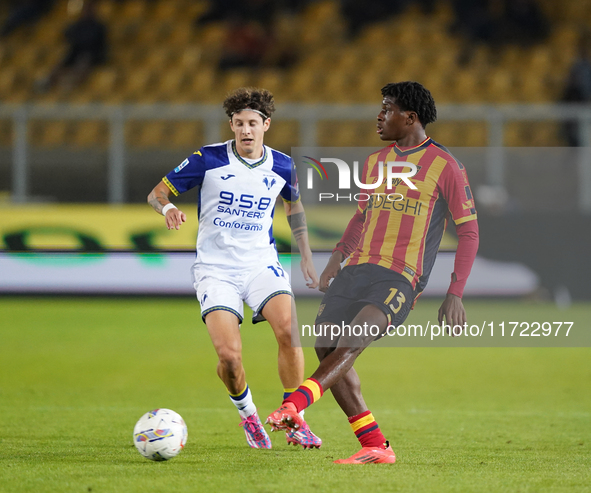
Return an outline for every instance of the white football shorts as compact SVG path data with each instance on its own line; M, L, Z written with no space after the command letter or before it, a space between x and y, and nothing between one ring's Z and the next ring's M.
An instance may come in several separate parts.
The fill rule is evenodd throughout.
M270 265L266 265L246 271L231 273L227 270L221 270L201 265L194 265L192 270L197 299L200 303L202 319L209 313L216 310L224 310L234 313L242 324L244 313L243 302L247 303L253 311L252 323L257 323L265 320L261 313L266 303L275 296L282 294L292 295L291 287L288 274L278 261L271 261Z

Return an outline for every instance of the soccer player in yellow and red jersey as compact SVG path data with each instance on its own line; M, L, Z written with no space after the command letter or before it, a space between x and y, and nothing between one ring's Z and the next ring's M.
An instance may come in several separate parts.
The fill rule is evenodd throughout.
M393 161L408 163L407 167L417 171L412 178L398 179L389 184L385 181L375 189L362 189L358 208L320 278L320 289L326 292L319 309L316 326L379 326L379 336L363 333L360 337L344 330L336 341L328 328L316 341L316 351L320 361L319 368L266 419L273 429L297 429L301 421L298 413L316 401L329 387L346 416L363 449L349 458L335 461L342 464L394 463L396 458L362 396L359 377L352 366L360 353L375 340L386 334L389 326L395 327L403 323L417 298L426 286L448 219L454 220L458 242L451 282L445 299L439 310L438 321L453 326L466 324L466 313L462 303L462 294L478 248L478 230L476 210L464 166L444 148L426 135L425 127L436 120L436 107L430 92L417 82L390 83L382 88L382 107L377 119L377 132L383 141L394 141L391 145L369 156L365 163L362 183L374 184L387 174L378 168ZM346 265L341 271L341 262L346 259Z

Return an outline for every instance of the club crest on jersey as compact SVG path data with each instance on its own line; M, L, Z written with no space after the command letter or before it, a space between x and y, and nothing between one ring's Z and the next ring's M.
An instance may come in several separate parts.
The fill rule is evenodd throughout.
M181 164L174 169L175 174L176 173L180 172L183 168L189 164L189 160L187 159L185 159Z
M270 182L268 177L264 177L263 182L266 186L269 191L276 183L276 182L275 178L272 178Z

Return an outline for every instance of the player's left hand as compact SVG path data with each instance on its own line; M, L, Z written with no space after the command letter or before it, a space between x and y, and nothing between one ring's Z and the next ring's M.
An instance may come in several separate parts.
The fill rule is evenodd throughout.
M463 327L467 320L466 313L461 298L455 295L448 293L438 312L438 322L441 327L445 318L446 324L452 327L451 334L452 336L461 335L461 329L458 334L458 329L453 330L454 327L459 325Z
M317 288L319 284L319 280L311 256L309 257L302 257L300 265L303 274L306 281L306 285L310 288L313 289Z

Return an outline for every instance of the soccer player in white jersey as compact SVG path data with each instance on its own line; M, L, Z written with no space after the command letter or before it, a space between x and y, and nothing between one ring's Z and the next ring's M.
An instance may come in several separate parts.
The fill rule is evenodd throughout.
M271 448L271 442L258 416L242 363L242 347L239 327L243 319L243 301L253 309L253 324L267 319L273 330L279 346L278 369L286 397L304 381L304 357L301 347L292 347L292 333L297 334L296 311L288 276L279 263L272 231L274 207L277 195L282 197L287 217L301 255L301 269L309 287L316 289L318 282L309 245L304 210L300 200L294 165L290 157L263 144L264 134L269 128L274 107L273 95L265 89L241 88L229 95L223 103L235 138L224 143L204 146L166 175L148 196L148 203L159 213L164 215L168 229L178 229L186 219L186 215L168 200L171 195L176 196L194 187L199 187L197 254L192 270L196 292L202 315L218 357L217 371L241 417L248 444L254 448ZM287 432L287 442L307 448L320 447L322 441L305 425L298 432Z

